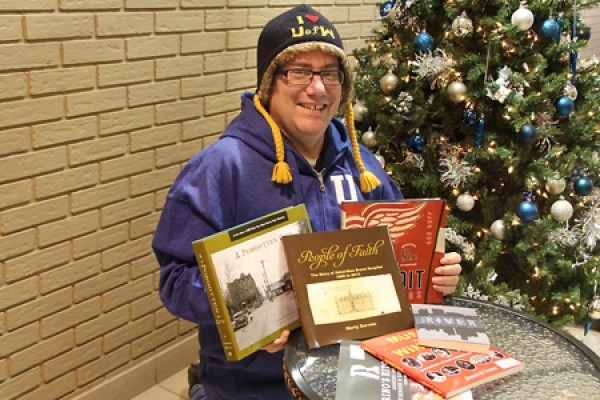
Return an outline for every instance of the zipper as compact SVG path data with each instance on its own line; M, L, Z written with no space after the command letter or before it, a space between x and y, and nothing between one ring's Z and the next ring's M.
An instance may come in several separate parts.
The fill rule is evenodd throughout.
M323 176L323 172L325 172L325 169L320 170L322 171L317 171L317 170L313 168L313 170L315 173L319 181L319 185L321 193L322 192L324 192L325 188L325 186Z

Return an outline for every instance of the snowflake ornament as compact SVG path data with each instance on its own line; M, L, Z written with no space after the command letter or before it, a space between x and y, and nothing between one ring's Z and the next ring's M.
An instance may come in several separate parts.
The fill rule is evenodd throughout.
M431 80L431 89L434 89L436 86L441 88L446 87L449 82L451 77L455 74L454 66L456 65L456 62L444 52L444 50L437 48L432 52L420 53L416 55L416 60L410 62L417 79L427 79Z
M470 283L467 288L467 291L463 294L467 297L484 301L487 301L490 297L486 295L482 295L479 290L475 289Z
M513 72L509 67L505 66L498 72L498 79L492 82L486 83L486 93L488 97L499 102L499 103L504 104L512 94L514 101L520 101L524 96L524 87L527 85L524 79L520 74Z
M451 228L446 228L446 240L460 249L465 259L469 260L473 260L475 256L475 247L473 243L468 242L466 238L462 236L457 233Z

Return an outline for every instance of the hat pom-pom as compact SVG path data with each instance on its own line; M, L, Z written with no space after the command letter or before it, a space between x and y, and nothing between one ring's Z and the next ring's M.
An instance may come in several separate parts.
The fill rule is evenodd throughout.
M360 174L360 188L361 192L366 193L370 192L380 185L380 181L372 172L366 171Z
M289 165L285 161L280 161L276 163L276 164L273 170L272 181L279 184L286 184L292 181L292 176Z

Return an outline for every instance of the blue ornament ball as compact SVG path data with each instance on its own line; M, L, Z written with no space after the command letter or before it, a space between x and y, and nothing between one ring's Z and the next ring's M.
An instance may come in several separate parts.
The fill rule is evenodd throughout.
M409 137L408 142L408 148L411 152L416 153L423 153L425 149L426 143L425 137L419 134L414 134Z
M530 124L525 124L527 125L523 126L519 132L518 137L520 141L521 142L525 144L529 144L533 143L537 139L538 131L536 127L534 125Z
M576 31L576 35L579 41L580 40L587 40L589 41L591 37L591 29L592 28L579 26Z
M395 1L387 0L389 1L386 1L380 5L380 15L381 17L385 17L389 14L392 9L394 5Z
M538 216L538 210L536 205L530 201L522 201L519 205L517 212L518 217L525 222L530 222L535 220Z
M556 107L557 114L560 116L567 116L571 114L574 110L574 102L567 96L562 96L557 100L555 105Z
M425 32L418 34L414 41L414 44L417 50L421 52L427 52L432 50L433 46L433 37L429 34Z
M573 185L574 190L577 195L582 196L586 196L590 194L592 192L593 186L592 180L586 177L581 177L575 181Z
M468 110L464 112L464 123L470 126L472 126L476 124L478 119L477 113L473 110Z
M560 26L557 21L551 18L543 22L540 28L540 33L544 38L548 40L552 40L556 38L560 33Z

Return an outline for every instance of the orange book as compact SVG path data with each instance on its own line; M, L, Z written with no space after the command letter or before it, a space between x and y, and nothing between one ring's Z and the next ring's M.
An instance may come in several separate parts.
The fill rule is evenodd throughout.
M486 354L450 350L441 348L425 347L418 344L416 330L413 328L362 341L360 345L364 350L383 361L422 385L445 397L454 396L490 381L499 379L516 373L524 368L524 364L510 355L492 346Z
M410 200L357 202L345 202L341 203L342 215L342 229L386 225L390 231L399 267L404 280L404 284L408 300L410 304L439 303L443 302L443 295L434 289L431 279L445 252L446 202L440 199L412 199Z

